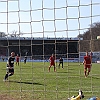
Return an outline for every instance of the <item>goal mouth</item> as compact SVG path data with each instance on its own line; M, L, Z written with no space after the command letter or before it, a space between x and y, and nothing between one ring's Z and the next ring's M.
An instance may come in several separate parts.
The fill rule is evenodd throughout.
M87 99L92 96L99 96L100 94L100 52L100 12L96 9L100 9L100 0L0 0L0 59L0 100L52 100L64 100L73 96L74 95L78 95L80 91L78 90L82 90ZM11 52L15 52L15 57L12 57ZM15 66L9 66L13 68L7 67L8 63ZM84 61L85 57L88 61ZM89 70L86 71L87 67ZM88 52L88 55L85 53ZM5 77L9 77L8 79ZM55 54L52 56L50 55Z

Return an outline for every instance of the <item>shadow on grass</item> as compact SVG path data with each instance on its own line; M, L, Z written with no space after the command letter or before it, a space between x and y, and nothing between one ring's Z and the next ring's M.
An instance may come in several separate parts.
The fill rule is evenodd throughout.
M11 80L8 82L18 83L22 84L20 83L28 84L39 85L45 85L43 84L31 82L27 82L19 81L11 81Z
M56 72L59 73L70 73L68 72Z
M74 69L70 69L66 71L57 71L57 73L72 73L72 70Z
M100 77L92 76L93 79L100 79Z

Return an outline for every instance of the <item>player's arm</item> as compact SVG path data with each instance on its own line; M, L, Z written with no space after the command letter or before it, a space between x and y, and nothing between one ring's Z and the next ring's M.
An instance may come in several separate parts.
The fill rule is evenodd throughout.
M85 61L84 59L82 63L84 66Z
M9 61L8 63L8 67L11 68L12 68L10 65Z
M86 60L84 55L83 65L87 64L86 63Z
M9 57L8 62L7 64L10 69L12 68L10 65L10 59Z
M51 61L51 56L49 59L50 63Z

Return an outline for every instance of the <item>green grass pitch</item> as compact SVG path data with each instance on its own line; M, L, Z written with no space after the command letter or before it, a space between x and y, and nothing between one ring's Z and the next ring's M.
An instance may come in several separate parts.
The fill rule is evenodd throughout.
M5 94L12 97L12 96L15 98L21 98L21 100L67 100L67 98L72 96L73 95L77 95L79 89L83 90L85 97L83 100L85 100L90 97L95 96L100 96L100 64L93 63L90 75L86 78L84 76L84 67L78 63L64 63L64 68L63 70L60 66L60 70L57 65L56 63L57 72L54 72L52 67L50 72L48 72L48 70L49 62L28 62L25 64L22 62L21 61L20 66L16 66L15 64L15 73L13 76L9 77L9 81L7 82L3 82L3 79L6 72L6 62L0 62L0 94Z

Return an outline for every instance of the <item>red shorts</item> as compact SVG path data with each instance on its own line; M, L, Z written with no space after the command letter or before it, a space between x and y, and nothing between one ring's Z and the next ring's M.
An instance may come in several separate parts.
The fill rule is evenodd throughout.
M55 66L55 63L50 63L50 66Z
M91 68L91 65L85 65L84 68L86 69L87 68Z

